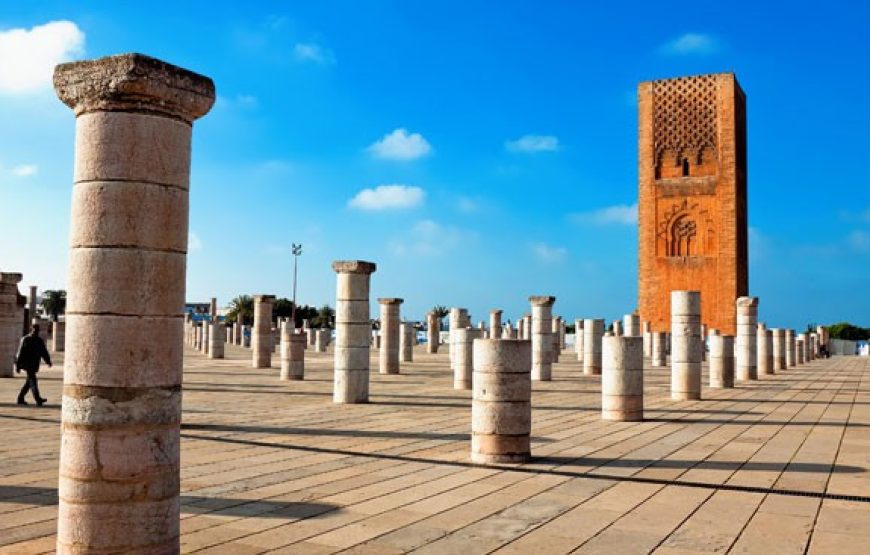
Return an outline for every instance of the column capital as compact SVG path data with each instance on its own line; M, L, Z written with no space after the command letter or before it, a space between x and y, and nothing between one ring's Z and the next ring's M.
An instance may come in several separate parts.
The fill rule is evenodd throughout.
M757 307L759 301L758 297L743 296L736 299L736 305L739 307Z
M490 314L502 314L503 312L503 310L499 309L494 309L490 311Z
M337 273L349 273L370 274L375 272L377 267L375 263L359 260L337 260L332 263L332 269Z
M552 306L556 300L556 296L530 296L528 300L534 306Z
M22 281L23 275L20 273L0 272L0 283L16 285Z
M399 305L403 303L403 298L378 298L377 300L380 304L385 305Z
M265 303L263 302L273 303L276 297L273 295L268 295L263 294L259 295L253 295L253 299L255 303Z
M90 60L67 63L56 66L53 79L55 91L62 102L74 110L76 116L97 111L144 113L177 119L190 123L208 112L216 100L214 82L209 78L151 57L136 53L129 53Z

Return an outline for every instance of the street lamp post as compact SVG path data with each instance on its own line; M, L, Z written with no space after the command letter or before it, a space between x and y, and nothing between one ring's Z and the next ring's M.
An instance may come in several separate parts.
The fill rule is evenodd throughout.
M291 251L294 258L293 287L291 314L291 320L294 331L296 328L295 318L296 308L297 273L298 258L302 253L302 244L298 244L292 243Z

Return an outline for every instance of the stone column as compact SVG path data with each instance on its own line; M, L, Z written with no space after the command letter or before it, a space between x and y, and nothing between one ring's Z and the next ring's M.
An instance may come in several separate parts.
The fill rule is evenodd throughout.
M630 314L625 314L623 319L624 329L624 333L626 337L641 337L640 320L639 315L632 313Z
M233 338L232 342L236 345L241 345L241 324L238 320L232 325Z
M304 380L304 366L305 336L296 333L292 323L284 323L281 327L281 335L280 358L281 365L280 376L281 380Z
M473 377L471 461L480 464L505 463L521 463L530 460L531 396L530 362L532 358L532 346L530 342L521 340L477 339L473 343Z
M773 372L781 371L786 369L786 337L785 330L780 328L773 328L770 330L772 334Z
M734 337L725 335L719 335L718 330L710 330L709 337L709 347L710 351L709 364L709 387L714 388L733 388L735 377L735 354ZM738 333L740 328L738 323Z
M363 261L334 261L332 267L337 274L335 364L333 402L338 403L368 403L369 381L369 359L372 328L370 321L369 304L370 276L377 269L374 263Z
M467 309L454 307L450 309L449 320L450 333L448 343L450 358L451 370L455 369L454 347L453 342L455 338L452 330L468 327L470 324Z
M525 318L523 317L518 319L517 324L517 337L521 340L525 339Z
M602 419L616 421L639 421L643 419L643 345L642 338L638 336L623 337L607 336L602 339Z
M210 347L211 338L210 337L210 326L209 322L204 320L202 323L202 331L201 354L208 355Z
M461 390L470 390L472 387L472 373L473 369L472 350L472 344L475 339L482 338L483 332L481 330L468 327L455 330L455 337L456 341L453 343L456 353L454 372L454 389Z
M622 327L622 322L619 320L614 320L612 323L611 329L614 336L623 336L624 334Z
M559 317L551 319L551 339L552 347L550 360L553 364L559 362L561 352L560 329L561 327Z
M399 344L400 362L413 362L413 356L414 338L416 331L413 323L409 322L404 322L400 324L399 337Z
M274 301L275 297L271 295L254 295L254 322L251 334L252 358L252 368L271 368L271 356L273 351L272 342L271 320Z
M211 322L216 322L218 318L217 309L217 300L213 296L210 300L210 310L209 314Z
M531 337L532 359L531 375L533 380L550 381L553 355L552 328L552 307L555 302L556 298L551 296L531 296L529 299L532 309Z
M495 309L490 311L490 339L497 339L501 338L502 330L502 317L503 311L499 309Z
M66 352L62 408L57 553L179 553L179 444L188 215L190 143L193 120L207 113L215 99L212 80L140 54L129 54L57 66L53 82L59 98L76 112L76 145L70 231L69 284L67 314L69 348Z
M400 374L400 339L401 335L400 324L400 306L404 300L400 298L380 298L380 324L381 348L379 354L379 374Z
M209 335L210 343L208 355L208 358L213 359L224 359L225 328L223 323L216 321L209 324Z
M758 375L774 375L773 362L773 335L771 330L767 330L762 322L757 325L757 369Z
M814 332L810 334L810 348L811 360L815 360L819 355L819 338L817 333Z
M22 326L18 311L18 284L22 279L22 273L7 273L0 273L0 378L11 378L15 376L14 367L14 361L22 332Z
M316 346L317 330L309 327L305 330L306 340L306 345L312 347Z
M65 321L52 321L52 351L57 352L64 352L65 348Z
M649 321L642 322L642 327L643 347L644 357L651 358L652 356L652 344L651 329L651 325Z
M793 368L796 364L795 333L793 329L785 329L785 342L786 346L785 361L786 368Z
M32 323L38 319L37 291L37 286L29 286L29 300L28 304L29 314L29 318ZM28 332L30 331L28 327Z
M804 350L805 338L804 334L798 334L796 341L796 365L802 365L805 361L804 357L805 355Z
M427 313L427 352L430 354L437 354L440 341L440 320L434 311Z
M523 339L527 340L531 340L532 332L532 319L531 315L525 315L524 318L525 325L524 330L524 335Z
M584 320L580 319L575 319L575 335L574 333L575 351L578 362L582 365L584 358Z
M700 334L701 330L701 306L700 291L671 291L671 399L676 400L696 400L701 398L701 359L702 343Z
M758 298L745 296L736 299L736 319L735 356L736 380L741 381L757 380L758 376L757 367L757 322Z
M651 332L651 365L654 367L665 367L667 364L667 341L666 332Z
M320 329L316 330L315 347L315 352L322 353L327 352L330 337L331 333L331 330L327 328L328 329Z
M604 333L604 319L585 319L583 326L584 333L583 346L584 350L583 359L583 369L585 375L600 375L602 370L602 345L601 341Z

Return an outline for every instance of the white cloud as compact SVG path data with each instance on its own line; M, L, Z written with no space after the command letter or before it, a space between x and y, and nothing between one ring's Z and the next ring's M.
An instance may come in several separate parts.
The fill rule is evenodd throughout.
M432 257L441 255L461 244L465 244L474 239L473 235L454 227L442 225L432 220L427 219L418 221L401 239L395 239L389 243L389 248L395 255L404 256Z
M367 147L367 151L377 158L397 160L413 160L427 155L432 152L432 148L429 142L419 133L413 133L409 134L405 128L398 128L393 131L385 135L379 140Z
M335 63L335 58L331 50L325 48L315 43L296 43L294 47L294 55L297 61L304 62L312 62L322 64L331 64Z
M661 54L678 56L691 55L707 55L715 53L721 50L721 43L714 37L708 34L688 32L666 43L658 49Z
M30 164L16 166L10 170L12 174L18 177L26 177L31 176L37 174L38 170L38 166Z
M638 220L637 213L637 204L631 205L616 205L586 212L576 213L569 215L570 219L575 223L599 225L619 224L620 225L636 225Z
M505 146L508 151L513 152L524 152L529 153L534 152L555 151L559 149L559 141L556 136L548 135L541 135L527 134L515 140L510 141L506 141Z
M59 63L69 61L72 57L83 54L85 36L75 23L68 21L54 21L28 29L15 28L0 32L0 93L29 93L52 86L53 68Z
M348 202L349 207L362 210L382 210L414 208L422 204L426 193L420 187L397 184L389 185L380 185L374 188L367 188L360 191Z
M851 233L848 237L848 241L855 250L862 252L870 252L870 233L865 231L857 230Z
M541 242L531 244L532 251L539 260L545 263L552 263L560 261L566 257L568 253L567 248L551 246L542 242Z
M193 232L189 232L188 241L188 253L202 250L202 243L197 234Z
M470 198L462 196L458 198L457 205L457 210L463 213L473 213L477 211L479 207L477 202Z

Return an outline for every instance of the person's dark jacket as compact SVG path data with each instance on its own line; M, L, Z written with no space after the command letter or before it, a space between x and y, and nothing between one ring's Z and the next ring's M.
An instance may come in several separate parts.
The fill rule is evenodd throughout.
M51 366L51 360L48 351L44 342L38 335L27 335L21 340L16 358L16 364L18 369L30 372L38 372L41 359L46 361L45 362Z

